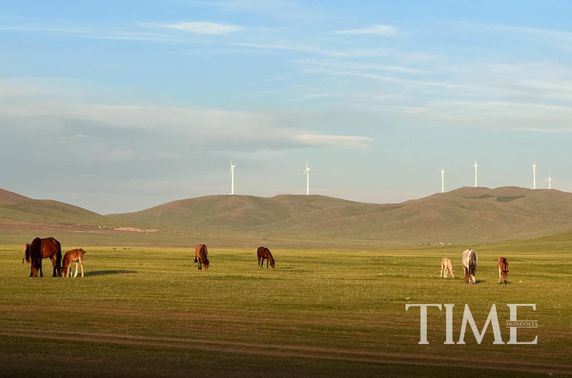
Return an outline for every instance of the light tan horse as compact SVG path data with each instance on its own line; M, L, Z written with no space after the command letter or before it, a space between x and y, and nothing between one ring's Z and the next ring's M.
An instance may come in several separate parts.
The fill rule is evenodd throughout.
M441 270L440 277L442 277L447 278L449 274L454 278L453 269L452 263L450 259L445 257L441 259Z
M74 249L66 252L63 259L63 277L71 277L71 273L72 269L71 264L75 262L75 273L73 277L77 277L78 271L78 263L81 268L81 277L84 277L84 271L83 262L84 256L86 252L82 248Z
M503 282L500 281L504 281L505 284L507 284L509 269L508 264L508 260L504 257L499 257L497 262L499 275L499 284Z
M462 254L462 264L464 271L464 278L466 283L476 284L476 273L478 260L476 252L472 249L466 249Z

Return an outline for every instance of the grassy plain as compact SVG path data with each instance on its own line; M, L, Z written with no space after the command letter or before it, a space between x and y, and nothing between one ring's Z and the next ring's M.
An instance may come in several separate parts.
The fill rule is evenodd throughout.
M0 245L0 375L31 376L43 373L53 376L194 376L460 376L508 376L564 375L572 373L572 242L566 237L531 241L478 246L479 262L477 286L463 283L460 262L461 247L368 250L298 249L272 249L277 261L276 271L257 268L254 249L228 249L211 243L209 250L211 268L208 272L198 271L193 263L190 249L168 247L86 246L86 278L67 279L47 277L35 279L28 278L29 266L20 263L21 245ZM519 318L538 320L539 329L519 330L519 339L528 340L538 335L539 345L493 345L490 329L480 346L469 331L466 345L444 345L445 315L436 309L429 310L429 345L419 345L419 310L405 311L405 303L455 303L454 332L457 341L464 303L469 304L479 327L483 325L492 304L497 304L504 342L508 340L508 330L503 324L508 318L507 303L536 303L537 311L522 309ZM507 286L497 284L496 259L501 254L510 259L510 282ZM457 279L439 279L439 262L442 255L452 258Z

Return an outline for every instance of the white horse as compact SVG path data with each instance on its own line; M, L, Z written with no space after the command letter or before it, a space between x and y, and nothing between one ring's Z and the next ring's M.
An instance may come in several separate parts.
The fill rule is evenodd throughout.
M463 252L462 257L462 264L464 271L464 277L466 283L471 283L476 284L476 276L475 278L476 272L478 259L476 253L473 249L468 249Z
M440 277L442 277L447 278L449 274L454 278L453 269L452 263L450 259L445 257L441 259L441 270Z
M71 277L71 272L72 268L70 264L75 263L75 273L73 277L77 277L78 271L78 263L81 268L81 277L84 277L83 259L86 252L82 248L78 249L71 250L65 253L63 260L63 277Z

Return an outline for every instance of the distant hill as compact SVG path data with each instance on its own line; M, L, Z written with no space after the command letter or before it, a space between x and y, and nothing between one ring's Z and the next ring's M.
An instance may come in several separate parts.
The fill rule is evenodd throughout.
M80 225L92 225L97 232L130 230L129 227L160 230L155 236L144 236L149 240L154 237L168 239L168 232L183 234L229 236L254 240L310 241L334 243L338 240L350 245L352 240L373 244L394 243L423 244L484 242L517 239L528 239L572 231L572 194L554 190L533 190L515 187L487 188L465 188L455 190L397 204L368 204L321 196L281 195L269 198L251 196L227 195L209 196L175 201L138 212L103 216L93 212L57 201L33 199L0 189L0 223L7 231L11 223L27 223L33 224L72 225L80 231Z
M108 216L113 223L124 223L143 227L210 232L230 232L265 238L365 240L386 242L429 243L455 243L530 238L572 230L572 194L554 190L533 190L515 187L492 188L466 188L396 204L367 204L320 196L282 195L270 198L247 196L211 196L175 201L139 212Z
M85 224L97 224L103 222L104 218L100 215L82 208L57 201L32 199L6 190L0 189L0 223L21 222L59 224L74 224L78 223Z

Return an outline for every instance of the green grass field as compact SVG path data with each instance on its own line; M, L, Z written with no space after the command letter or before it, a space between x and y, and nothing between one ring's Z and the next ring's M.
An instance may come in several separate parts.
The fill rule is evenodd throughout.
M559 375L572 374L572 303L571 299L572 245L568 239L547 239L538 241L487 245L476 248L479 255L478 285L468 285L463 282L459 256L464 247L370 250L272 249L278 264L275 271L257 268L255 250L209 247L211 269L207 272L196 270L190 249L159 247L86 247L86 278L28 278L29 266L21 263L21 245L0 245L0 375L35 376L41 373L57 376L85 375L90 376L293 376L456 376ZM457 341L464 303L469 304L479 327L483 325L491 305L497 304L504 342L508 340L508 331L503 322L509 318L506 303L536 303L537 311L521 310L519 318L538 320L539 329L519 330L519 338L526 341L538 334L539 345L493 345L490 328L480 346L469 331L466 345L444 345L445 315L434 308L429 313L429 345L419 345L419 310L405 311L405 303L455 303L454 336ZM497 284L496 259L501 254L510 259L510 282L507 286ZM457 279L439 279L439 261L444 255L452 258ZM44 272L51 272L49 261L44 259Z

